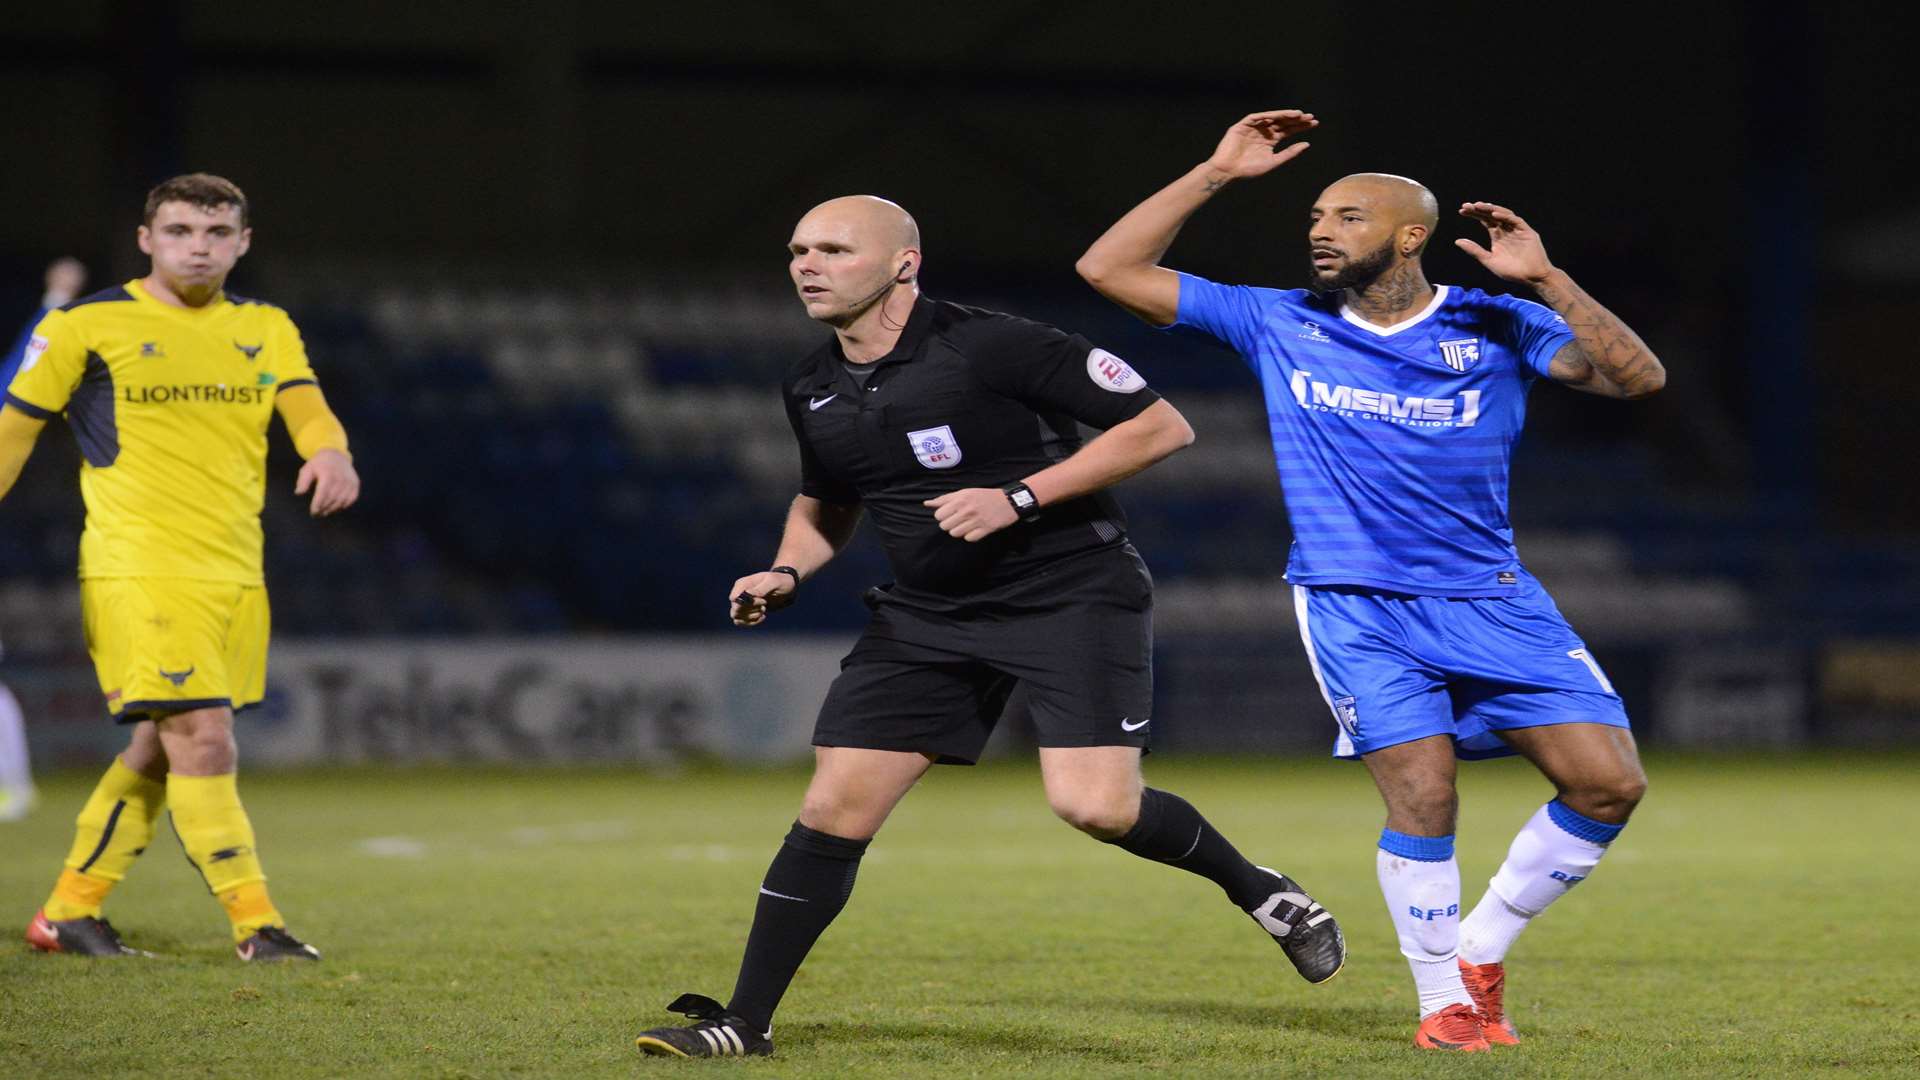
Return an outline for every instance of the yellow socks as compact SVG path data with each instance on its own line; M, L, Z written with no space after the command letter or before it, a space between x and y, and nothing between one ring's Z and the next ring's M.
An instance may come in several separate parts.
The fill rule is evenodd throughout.
M43 910L50 921L99 916L104 899L150 842L155 821L163 809L171 805L175 828L185 851L229 916L236 941L242 941L263 926L285 924L269 897L263 871L254 849L254 831L238 797L235 773L205 778L170 774L164 785L140 775L115 758L76 819L75 839L64 868Z
M142 776L115 758L77 818L75 840L55 888L44 907L47 918L55 921L100 915L104 898L126 873L151 840L154 822L166 804L167 788L162 784Z
M166 786L167 799L182 846L228 914L236 942L243 941L262 926L284 926L284 921L269 899L264 874L254 848L254 831L237 795L236 774L200 777L170 774Z

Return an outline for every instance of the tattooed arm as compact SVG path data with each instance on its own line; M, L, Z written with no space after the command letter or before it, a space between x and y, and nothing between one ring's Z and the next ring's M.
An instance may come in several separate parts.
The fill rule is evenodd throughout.
M1297 157L1310 143L1281 144L1285 139L1318 125L1312 115L1298 110L1272 110L1248 115L1231 127L1209 159L1137 206L1102 235L1076 263L1076 271L1096 290L1145 321L1158 326L1171 325L1178 317L1179 281L1175 273L1158 264L1188 218L1230 181L1262 175Z
M1667 381L1663 365L1636 333L1548 260L1539 234L1514 212L1488 202L1463 203L1459 214L1481 222L1488 229L1491 251L1463 238L1455 244L1504 280L1527 284L1536 290L1541 302L1562 316L1575 338L1560 349L1551 360L1549 374L1557 383L1588 392L1621 399L1643 398L1660 390Z

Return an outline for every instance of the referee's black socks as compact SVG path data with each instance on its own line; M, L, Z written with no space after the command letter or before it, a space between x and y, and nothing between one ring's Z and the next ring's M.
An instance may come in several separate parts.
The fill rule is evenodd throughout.
M764 1032L770 1030L772 1015L813 944L846 904L853 888L859 862L871 841L845 839L811 829L795 822L765 876L735 989L727 1008Z
M1173 865L1204 877L1220 885L1234 903L1246 911L1258 906L1274 891L1276 879L1253 865L1188 802L1176 795L1148 787L1143 791L1139 816L1133 828L1119 838L1107 841L1137 856Z

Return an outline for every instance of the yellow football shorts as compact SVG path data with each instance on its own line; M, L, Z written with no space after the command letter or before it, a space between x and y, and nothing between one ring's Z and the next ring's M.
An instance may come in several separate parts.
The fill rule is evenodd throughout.
M130 723L195 709L222 706L240 710L263 699L271 615L265 588L194 579L153 577L85 579L81 584L84 628L88 647L109 712L117 722Z

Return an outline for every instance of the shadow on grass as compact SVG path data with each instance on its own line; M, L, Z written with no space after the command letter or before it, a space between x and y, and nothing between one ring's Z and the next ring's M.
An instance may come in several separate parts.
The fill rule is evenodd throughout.
M1238 1001L1160 1000L1135 996L1089 999L1086 1004L1104 1015L1129 1014L1159 1019L1173 1018L1232 1026L1293 1030L1360 1041L1400 1043L1411 1038L1412 1022L1406 1009L1390 1005L1332 1004L1266 1004Z
M1027 1024L944 1022L870 1021L860 1022L788 1025L778 1037L782 1053L880 1043L915 1044L926 1049L914 1056L923 1057L936 1050L991 1056L1030 1055L1053 1057L1076 1057L1118 1064L1138 1064L1146 1056L1140 1046L1111 1037L1104 1039L1077 1037L1057 1027Z
M1400 1045L1410 1040L1411 1024L1403 1009L1381 1006L1331 1005L1265 1005L1237 1002L1112 997L1078 1000L1075 1007L1100 1018L1099 1035L1077 1035L1062 1024L1027 1024L882 1020L795 1024L782 1029L782 1050L894 1042L973 1053L1067 1056L1123 1064L1138 1064L1163 1055L1164 1043L1139 1039L1142 1027L1112 1026L1119 1017L1135 1017L1179 1025L1194 1023L1217 1025L1221 1030L1248 1029L1293 1031L1360 1044Z

